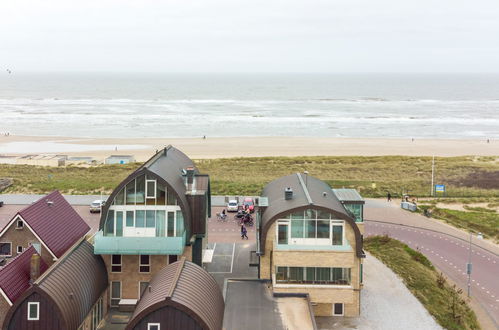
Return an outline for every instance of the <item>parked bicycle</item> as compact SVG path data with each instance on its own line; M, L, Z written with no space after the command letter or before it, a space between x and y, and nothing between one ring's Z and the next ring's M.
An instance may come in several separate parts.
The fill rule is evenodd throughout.
M217 221L219 221L223 222L227 221L227 215L224 213L216 213Z

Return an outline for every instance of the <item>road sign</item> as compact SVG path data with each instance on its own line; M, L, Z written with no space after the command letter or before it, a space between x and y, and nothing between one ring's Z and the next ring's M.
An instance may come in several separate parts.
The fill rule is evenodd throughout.
M440 192L444 193L445 191L445 185L435 185L435 192Z

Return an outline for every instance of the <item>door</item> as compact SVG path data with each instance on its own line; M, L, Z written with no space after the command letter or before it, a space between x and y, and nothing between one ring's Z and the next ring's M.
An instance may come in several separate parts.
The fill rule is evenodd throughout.
M288 223L278 223L278 244L288 244L289 225Z
M112 281L111 284L110 301L110 305L114 307L117 306L118 306L119 302L121 299L121 282L119 281Z

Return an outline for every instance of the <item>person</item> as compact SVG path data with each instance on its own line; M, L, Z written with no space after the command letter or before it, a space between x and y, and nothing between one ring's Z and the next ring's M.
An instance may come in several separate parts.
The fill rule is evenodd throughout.
M226 209L223 209L222 213L225 217L226 213Z
M387 201L390 202L391 202L391 195L388 191L387 196Z
M245 226L244 225L243 223L241 226L241 238L244 239L244 238L248 239L247 232L247 230Z

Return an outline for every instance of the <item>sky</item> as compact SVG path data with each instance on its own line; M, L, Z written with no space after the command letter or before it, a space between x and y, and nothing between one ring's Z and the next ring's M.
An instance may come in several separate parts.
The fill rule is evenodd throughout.
M351 72L499 72L499 2L495 0L419 0L415 1L385 0L284 0L203 0L199 1L181 0L92 0L78 1L56 0L0 0L0 69L18 71L101 71L124 72L318 72L322 73Z

